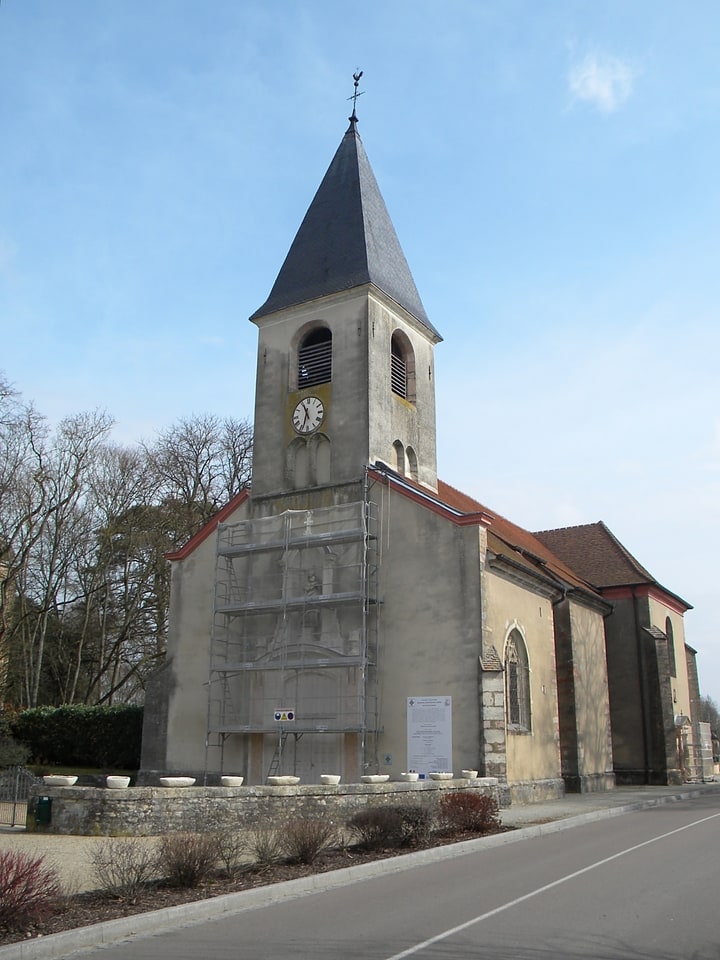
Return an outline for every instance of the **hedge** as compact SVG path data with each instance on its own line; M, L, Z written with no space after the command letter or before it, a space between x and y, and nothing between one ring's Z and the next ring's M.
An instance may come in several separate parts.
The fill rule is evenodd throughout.
M59 707L39 707L26 710L12 718L10 724L14 738L28 746L34 763L96 767L102 769L120 769L137 770L140 764L143 707L131 705L101 706L70 705Z

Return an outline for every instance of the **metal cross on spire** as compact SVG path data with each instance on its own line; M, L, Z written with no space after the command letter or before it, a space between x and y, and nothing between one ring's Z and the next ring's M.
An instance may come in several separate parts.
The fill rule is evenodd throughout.
M349 119L351 123L357 123L358 119L356 113L356 103L359 96L363 95L364 91L360 91L358 90L360 79L363 74L362 70L357 69L353 75L354 85L354 93L348 100L353 100L353 109L351 117Z

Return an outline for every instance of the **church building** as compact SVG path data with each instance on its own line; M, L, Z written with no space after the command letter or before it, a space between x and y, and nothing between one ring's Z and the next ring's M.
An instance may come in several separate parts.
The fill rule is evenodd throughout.
M302 783L318 783L321 774L339 774L349 783L363 774L475 770L508 783L514 799L557 796L564 790L603 790L619 782L670 782L692 773L694 698L699 697L693 652L684 641L683 614L690 606L655 582L603 525L532 534L437 478L434 350L442 338L426 313L360 139L355 113L283 263L267 301L250 317L258 332L252 488L241 493L180 550L170 556L172 575L167 657L147 691L141 777L148 783L159 774L189 774L213 784L221 774L243 775L250 786L277 772L299 776Z

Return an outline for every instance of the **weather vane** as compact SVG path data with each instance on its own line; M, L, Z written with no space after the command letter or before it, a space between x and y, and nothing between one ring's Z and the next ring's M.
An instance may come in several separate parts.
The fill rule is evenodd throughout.
M353 75L354 85L354 93L348 100L353 100L353 109L351 117L348 119L353 123L359 122L356 113L356 103L359 96L363 95L364 91L360 91L358 90L360 79L363 74L362 70L357 69Z

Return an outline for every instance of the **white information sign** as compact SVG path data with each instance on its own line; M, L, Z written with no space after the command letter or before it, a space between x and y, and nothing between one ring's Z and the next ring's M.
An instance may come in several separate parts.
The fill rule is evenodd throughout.
M452 696L442 696L440 697L411 697L407 699L407 765L405 769L427 776L432 771L452 771Z

